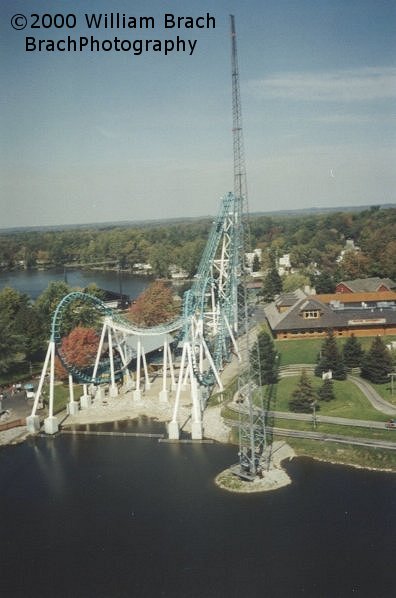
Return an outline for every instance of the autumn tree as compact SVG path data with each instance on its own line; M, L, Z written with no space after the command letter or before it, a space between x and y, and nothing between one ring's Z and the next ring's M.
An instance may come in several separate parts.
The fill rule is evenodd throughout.
M94 329L80 326L72 330L69 335L63 338L61 345L61 355L67 363L77 366L79 368L85 368L94 364L99 344L99 337Z
M175 316L177 312L177 307L175 304L171 288L162 281L155 281L145 289L132 305L129 311L130 318L135 324L148 327L171 321Z

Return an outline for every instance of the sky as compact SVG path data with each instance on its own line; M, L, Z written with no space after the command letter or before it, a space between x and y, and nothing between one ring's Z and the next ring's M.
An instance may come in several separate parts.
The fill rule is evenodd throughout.
M175 1L145 0L1 0L0 9L0 228L203 216L217 213L221 197L233 188L230 13L235 15L237 35L243 127L250 212L307 208L340 207L396 203L396 3L392 0L226 0ZM144 51L138 56L132 51L26 51L26 38L49 40L62 40L68 37L78 40L83 37L105 40L161 40L161 51ZM155 29L88 29L84 15L112 13L135 17L153 17ZM214 16L215 28L164 28L166 13L181 17ZM37 19L33 14L75 15L75 28L31 27ZM164 41L178 38L186 41L186 51L163 53ZM16 14L27 16L27 28L14 30L10 19ZM197 40L192 54L186 40Z

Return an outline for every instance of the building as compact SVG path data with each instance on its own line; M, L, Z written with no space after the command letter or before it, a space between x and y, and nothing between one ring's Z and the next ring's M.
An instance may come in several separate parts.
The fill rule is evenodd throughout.
M384 291L391 291L392 289L396 289L396 283L388 278L381 279L378 277L368 278L342 281L336 285L336 293L372 293Z
M330 328L336 336L345 337L353 335L358 336L392 335L396 333L396 292L380 293L362 293L358 295L307 295L301 291L282 295L275 301L265 307L265 315L274 337L280 339L320 337L325 336ZM349 301L344 301L345 296L348 296Z

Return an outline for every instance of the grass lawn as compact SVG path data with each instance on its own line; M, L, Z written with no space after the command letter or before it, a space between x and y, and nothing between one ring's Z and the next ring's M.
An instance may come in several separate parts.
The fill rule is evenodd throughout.
M315 364L317 356L321 348L324 339L297 339L295 340L289 340L275 341L275 346L280 356L280 366L295 364L300 364L304 363L309 364Z
M62 384L55 384L54 389L54 414L58 413L62 411L66 408L66 405L69 401L69 386ZM81 385L74 384L74 400L78 401L82 391ZM49 393L49 387L47 383L43 387L43 394L45 401L46 406L48 407Z
M336 398L333 401L327 402L322 401L317 404L320 406L319 414L333 416L378 421L385 421L388 417L374 409L359 389L351 382L347 380L345 381L334 381L334 393ZM282 378L277 385L276 399L271 405L271 409L278 411L289 411L288 403L291 398L292 392L296 387L300 376ZM314 376L309 376L314 389L317 390L322 384L322 380Z
M371 468L396 471L396 455L395 451L389 451L381 449L333 443L324 443L305 439L289 438L287 443L294 448L298 456L306 456L335 463ZM280 441L283 438L279 437Z
M280 355L280 366L286 365L306 363L307 364L315 364L324 339L324 338L313 338L289 340L280 340L274 341L276 349ZM359 341L363 349L367 351L370 347L374 337L359 337ZM336 340L340 349L341 349L347 338L340 338ZM396 340L394 336L384 336L383 339L386 344L392 340Z

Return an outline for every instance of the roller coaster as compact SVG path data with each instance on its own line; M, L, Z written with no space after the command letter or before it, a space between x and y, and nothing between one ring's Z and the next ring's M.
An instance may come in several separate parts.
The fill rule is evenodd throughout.
M49 372L49 417L44 421L46 433L53 434L59 429L54 411L55 355L69 374L70 390L69 412L73 415L79 407L73 398L73 382L82 383L85 389L81 404L91 396L103 396L103 389L107 386L110 397L117 397L119 390L119 381L123 382L124 390L133 390L133 400L140 403L143 399L142 388L151 388L145 348L149 337L155 337L162 347L162 366L163 382L158 401L169 403L169 388L176 390L172 419L169 423L169 436L175 439L179 437L180 427L178 419L181 392L188 384L191 397L191 418L192 438L202 439L202 415L207 399L213 388L223 389L221 372L234 353L239 358L238 335L242 332L238 291L244 266L242 200L229 192L222 200L219 212L214 221L191 288L184 293L181 315L173 321L152 327L136 326L120 314L106 306L99 298L83 292L75 291L65 296L57 306L52 319L50 340L31 415L27 423L31 430L37 429L38 417L36 413L46 376ZM82 310L87 308L96 323L96 328L101 330L95 359L84 367L76 364L64 348L63 341L69 329L67 325L73 315L77 321Z

